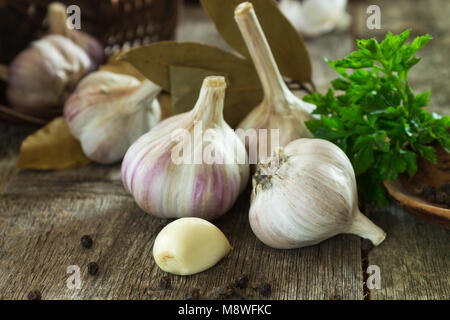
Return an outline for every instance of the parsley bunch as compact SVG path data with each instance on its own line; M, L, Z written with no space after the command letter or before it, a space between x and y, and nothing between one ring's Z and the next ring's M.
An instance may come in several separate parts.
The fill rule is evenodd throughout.
M328 140L336 144L347 154L353 165L357 179L360 204L375 202L380 206L388 204L382 182L386 179L396 180L398 175L406 171L411 177L417 172L417 160L418 154L432 162L436 161L435 149L429 144L436 140L450 153L450 135L447 129L450 125L450 117L429 112L421 107L428 105L430 98L430 91L414 94L408 82L408 74L412 67L419 62L420 58L415 57L415 53L431 39L430 35L417 37L410 43L406 43L410 33L410 29L398 35L388 33L385 39L379 44L376 39L357 40L358 51L353 52L344 59L336 61L328 61L329 65L338 72L339 77L332 82L332 87L326 94L314 93L307 95L304 100L316 105L315 114L321 115L320 119L309 120L306 124L309 129L316 137Z

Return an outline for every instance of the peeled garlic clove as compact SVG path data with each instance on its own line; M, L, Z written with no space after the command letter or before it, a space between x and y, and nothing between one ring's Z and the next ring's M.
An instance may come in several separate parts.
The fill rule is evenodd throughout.
M268 138L258 140L259 145L263 144L265 146L260 150L267 150L267 155L271 155L274 150L271 150L271 129L279 129L279 145L283 146L293 140L304 137L312 137L304 123L311 118L310 113L314 110L315 106L305 102L294 95L287 87L278 68L260 24L257 18L252 4L248 2L244 2L237 6L235 10L235 19L246 43L263 87L264 95L263 102L251 111L246 117L237 127L245 130L252 129L268 129ZM259 159L265 155L259 154Z
M7 97L12 106L30 108L37 108L52 107L62 105L79 80L88 72L91 67L91 63L89 58L83 50L69 39L58 35L50 35L32 43L29 48L20 53L13 61L9 67L8 72L8 82Z
M104 62L105 56L103 47L99 41L91 35L75 29L68 29L67 24L68 18L67 9L64 4L57 2L53 2L48 7L47 18L46 18L49 25L49 30L50 34L55 34L62 35L69 38L83 49L84 49L89 56L93 64L94 68L100 65Z
M138 139L127 151L122 164L122 179L125 187L133 196L137 203L143 210L152 215L165 218L174 217L196 216L209 220L220 216L230 209L247 184L249 172L246 150L241 140L223 119L223 108L226 84L224 77L206 77L203 83L197 103L191 111L173 116L161 122L149 132Z
M348 27L350 23L350 15L346 12L347 0L306 0L302 3L296 0L282 0L280 3L280 9L297 29L303 34L308 37L315 37L331 31L335 29L344 29Z
M64 108L64 117L72 134L80 141L83 151L91 160L101 163L111 163L121 160L130 146L142 135L152 128L160 121L161 113L160 107L156 98L161 88L148 80L141 81L132 76L104 71L98 71L90 74L81 81L76 89L66 102Z
M190 275L201 272L210 268L217 263L232 250L230 243L222 232L215 226L211 223L203 219L189 217L191 218L181 218L172 222L162 229L160 233L156 237L153 248L153 256L158 266L164 271L179 275Z
M384 232L359 211L356 182L354 172L351 163L343 151L338 147L330 142L320 139L298 139L290 143L276 155L272 157L269 163L259 165L253 179L253 190L249 218L251 227L256 236L268 246L281 249L298 248L315 244L341 233L348 233L355 234L368 239L375 245L379 245L385 238Z

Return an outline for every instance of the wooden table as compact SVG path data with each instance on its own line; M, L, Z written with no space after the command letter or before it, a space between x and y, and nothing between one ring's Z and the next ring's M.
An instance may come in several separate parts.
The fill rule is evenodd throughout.
M119 165L109 166L92 165L83 168L57 172L19 171L14 167L20 143L35 127L0 124L0 299L26 299L29 290L40 290L44 299L181 299L193 288L199 288L203 298L220 298L220 289L244 274L248 275L250 283L248 288L237 291L231 298L263 298L258 291L252 288L262 282L270 283L272 290L269 298L276 299L450 299L450 231L429 224L410 215L393 205L372 211L369 217L387 232L387 238L381 246L368 251L366 243L356 236L341 235L315 246L296 250L274 250L265 246L255 238L248 225L248 190L238 201L228 214L214 223L228 236L234 248L231 254L212 269L190 277L168 276L171 282L171 289L160 289L160 280L166 275L156 266L152 257L152 247L156 234L168 221L153 218L141 211L121 185ZM382 37L388 30L399 33L409 26L415 35L430 33L435 38L422 52L423 60L411 75L413 87L418 90L433 89L431 110L450 114L450 94L448 90L450 45L449 24L450 6L447 0L398 1L364 1L351 1L349 9L354 18L352 28L347 32L333 33L307 42L313 61L315 81L321 91L326 89L330 80L335 76L323 61L323 57L340 58L352 50L355 38ZM187 8L182 16L178 38L185 40L198 40L226 47L200 8ZM367 5L377 3L382 11L382 30L367 30L365 23ZM381 272L381 289L368 290L364 285L368 265L378 265ZM81 267L81 289L67 289L67 268L70 264ZM83 249L80 244L80 236L90 234L95 241L92 249ZM93 277L87 273L87 264L92 261L99 263L99 274Z

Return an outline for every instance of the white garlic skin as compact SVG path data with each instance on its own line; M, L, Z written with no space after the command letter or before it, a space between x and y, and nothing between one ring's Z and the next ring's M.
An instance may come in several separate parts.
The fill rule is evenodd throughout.
M379 245L385 238L385 233L359 211L356 182L354 173L351 163L343 151L338 147L330 142L320 139L304 139L294 140L279 152L279 162L275 170L265 176L260 174L264 171L263 165L259 165L258 169L253 178L253 188L249 218L251 227L254 233L262 242L271 247L283 249L298 248L316 244L341 233L352 233L371 240L374 245ZM277 160L275 155L271 161Z
M239 138L223 119L223 107L225 91L225 81L223 77L207 77L203 83L197 103L191 111L173 116L161 122L149 132L138 139L127 152L122 163L122 179L125 187L133 196L138 205L146 212L152 215L165 218L184 217L194 216L210 220L220 216L230 209L247 184L249 175L249 169L245 147ZM207 147L214 151L217 157L223 159L222 164L215 163L208 164L201 160L201 164L183 163L175 163L172 159L172 152L181 144L172 135L176 129L185 129L188 134L188 141L192 142L193 154L201 154ZM194 124L201 124L203 133L210 132L214 133L214 138L210 140L195 136Z
M288 89L278 68L266 38L251 3L247 2L243 2L235 8L235 19L246 43L263 87L264 95L262 103L253 109L237 127L245 130L250 129L268 129L268 140L258 140L258 144L264 144L268 155L272 154L270 139L270 129L279 129L279 140L280 146L284 146L291 141L299 138L308 137L312 137L304 122L311 119L311 113L315 108L315 106L302 100L296 96Z
M98 71L90 74L81 81L76 89L66 102L64 108L64 117L72 134L80 141L84 153L92 160L99 163L113 163L121 160L130 146L142 135L147 132L159 122L161 117L161 109L156 98L161 88L148 80L141 81L132 76L105 71Z
M346 29L350 24L351 20L350 15L346 12L347 0L306 0L302 2L295 0L282 0L280 3L280 9L294 26L298 30L307 37L316 37L336 29Z
M67 24L68 17L67 8L63 3L58 2L54 2L48 5L47 19L49 26L49 33L61 35L69 38L86 52L90 58L94 69L102 64L105 59L104 49L100 42L94 37L82 31L74 29L68 29Z
M13 61L8 70L8 81L7 96L9 101L13 107L35 108L54 107L61 106L79 81L92 67L91 62L86 52L68 38L58 35L50 35L31 43L30 47L21 52Z
M232 250L230 243L223 233L215 225L203 219L190 217L177 219L164 227L156 237L153 248L153 255L157 264L163 271L179 275L190 275L204 271L212 267L217 263Z

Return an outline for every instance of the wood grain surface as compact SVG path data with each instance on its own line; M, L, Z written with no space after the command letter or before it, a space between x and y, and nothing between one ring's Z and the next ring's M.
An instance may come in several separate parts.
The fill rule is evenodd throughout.
M450 231L428 224L393 205L386 208L371 211L370 217L387 232L387 239L382 245L367 252L365 244L360 238L350 235L340 235L316 246L294 250L277 250L266 247L252 235L248 222L249 188L239 199L229 213L214 222L226 235L234 248L231 254L210 270L188 277L167 275L156 266L152 257L152 247L156 234L169 221L153 218L138 208L131 196L126 193L120 180L119 165L111 166L92 165L82 168L57 172L19 171L14 167L20 142L36 128L0 124L0 299L26 299L29 291L40 290L44 299L183 299L192 289L199 288L201 298L210 299L365 299L450 299ZM424 50L425 59L419 64L420 70L412 75L414 89L425 90L431 87L433 91L432 110L448 114L450 109L450 95L447 89L450 64L448 55L450 40L443 30L449 30L449 21L444 21L449 13L449 4L447 0L395 1L382 0L372 1L350 1L350 12L354 15L353 27L347 32L335 32L307 42L313 61L314 79L320 91L326 91L329 81L336 76L323 61L324 56L333 59L344 56L352 50L355 37L382 36L388 29L397 32L409 26L418 34L429 32L435 37L429 48ZM200 8L190 7L183 11L177 39L207 42L227 48ZM365 27L366 7L373 2L379 3L382 10L382 30L369 30ZM364 288L365 272L368 265L379 265L381 273L381 289L368 290ZM66 282L69 276L66 272L69 265L78 265L81 270L81 289L67 289ZM242 274L249 276L249 286L245 289L235 289L233 294L228 296L224 287L232 283ZM86 234L91 235L94 242L92 249L83 249L79 239ZM271 295L263 296L255 287L265 282L271 285ZM87 273L88 262L98 262L99 271L95 277ZM167 276L170 282L170 289L160 288L160 281Z

